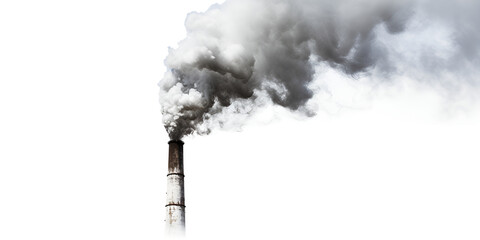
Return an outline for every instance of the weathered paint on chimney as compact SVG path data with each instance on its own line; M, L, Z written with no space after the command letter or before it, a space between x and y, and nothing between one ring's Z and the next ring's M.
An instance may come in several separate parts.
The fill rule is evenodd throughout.
M166 216L166 234L170 236L183 236L185 231L185 207L184 184L183 152L183 141L179 140L172 140L168 142L169 146L168 168L167 181L167 185Z

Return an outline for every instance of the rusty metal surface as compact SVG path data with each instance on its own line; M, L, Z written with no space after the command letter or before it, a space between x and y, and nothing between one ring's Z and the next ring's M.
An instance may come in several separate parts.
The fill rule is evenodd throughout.
M171 175L167 177L167 204L176 204L183 205L185 204L184 191L184 178L181 176L175 175Z
M183 174L183 145L184 145L183 141L179 140L172 140L168 142L169 146L168 168L168 173L170 174L174 173Z
M167 206L166 209L166 213L167 217L166 222L167 225L166 232L168 236L180 236L184 235L185 225L185 212L184 207L180 206Z

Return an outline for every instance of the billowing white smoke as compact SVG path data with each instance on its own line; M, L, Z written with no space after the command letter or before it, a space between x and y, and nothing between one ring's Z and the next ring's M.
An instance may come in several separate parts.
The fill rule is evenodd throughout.
M190 13L186 20L187 36L179 45L177 49L171 49L165 63L168 69L160 83L160 100L166 129L171 139L179 139L192 133L207 134L216 118L228 109L228 113L247 112L262 106L265 95L273 103L292 110L305 111L304 105L314 94L309 88L315 72L314 67L321 62L347 74L369 71L374 68L381 73L395 70L395 65L389 56L390 52L382 41L378 41L376 31L382 26L388 35L404 31L407 22L414 13L418 2L409 1L375 0L230 0L220 5L214 5L204 13Z

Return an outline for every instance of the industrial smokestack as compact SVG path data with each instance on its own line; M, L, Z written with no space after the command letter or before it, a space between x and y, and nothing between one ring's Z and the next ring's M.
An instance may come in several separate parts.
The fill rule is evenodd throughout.
M166 216L166 234L170 236L184 236L185 232L185 208L184 185L183 149L184 142L180 140L172 140L168 142L169 146L168 168L167 181L167 185Z

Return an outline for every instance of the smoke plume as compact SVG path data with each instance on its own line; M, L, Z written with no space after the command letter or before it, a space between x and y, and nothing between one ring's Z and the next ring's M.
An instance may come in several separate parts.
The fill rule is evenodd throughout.
M209 133L216 118L226 111L230 113L245 113L261 107L266 100L291 110L312 114L304 105L315 95L309 87L314 78L315 66L321 63L349 75L374 71L387 75L393 72L403 71L410 61L412 67L419 67L412 59L403 59L403 65L398 63L403 55L378 36L393 36L408 30L407 25L414 15L421 11L419 2L427 6L441 6L429 13L431 19L446 15L441 11L450 7L448 1L425 2L377 0L342 0L338 1L318 0L229 0L222 4L213 6L203 13L190 13L185 22L187 37L179 43L178 48L169 50L169 56L164 60L168 69L160 83L160 99L165 127L171 139L179 139L192 133L203 134ZM471 39L465 31L455 36L465 47L458 50L457 63L464 59L463 54L470 58L470 63L478 54L478 43L473 41L480 39L480 35L476 29L476 39ZM427 67L452 66L445 58L431 56L436 51L422 51L415 59L425 55L427 59L438 59L432 65L425 64L423 60L415 60ZM472 26L453 22L457 26ZM471 13L476 11L463 9ZM447 57L450 61L456 57ZM477 18L479 14L471 14ZM377 34L381 30L385 34Z

